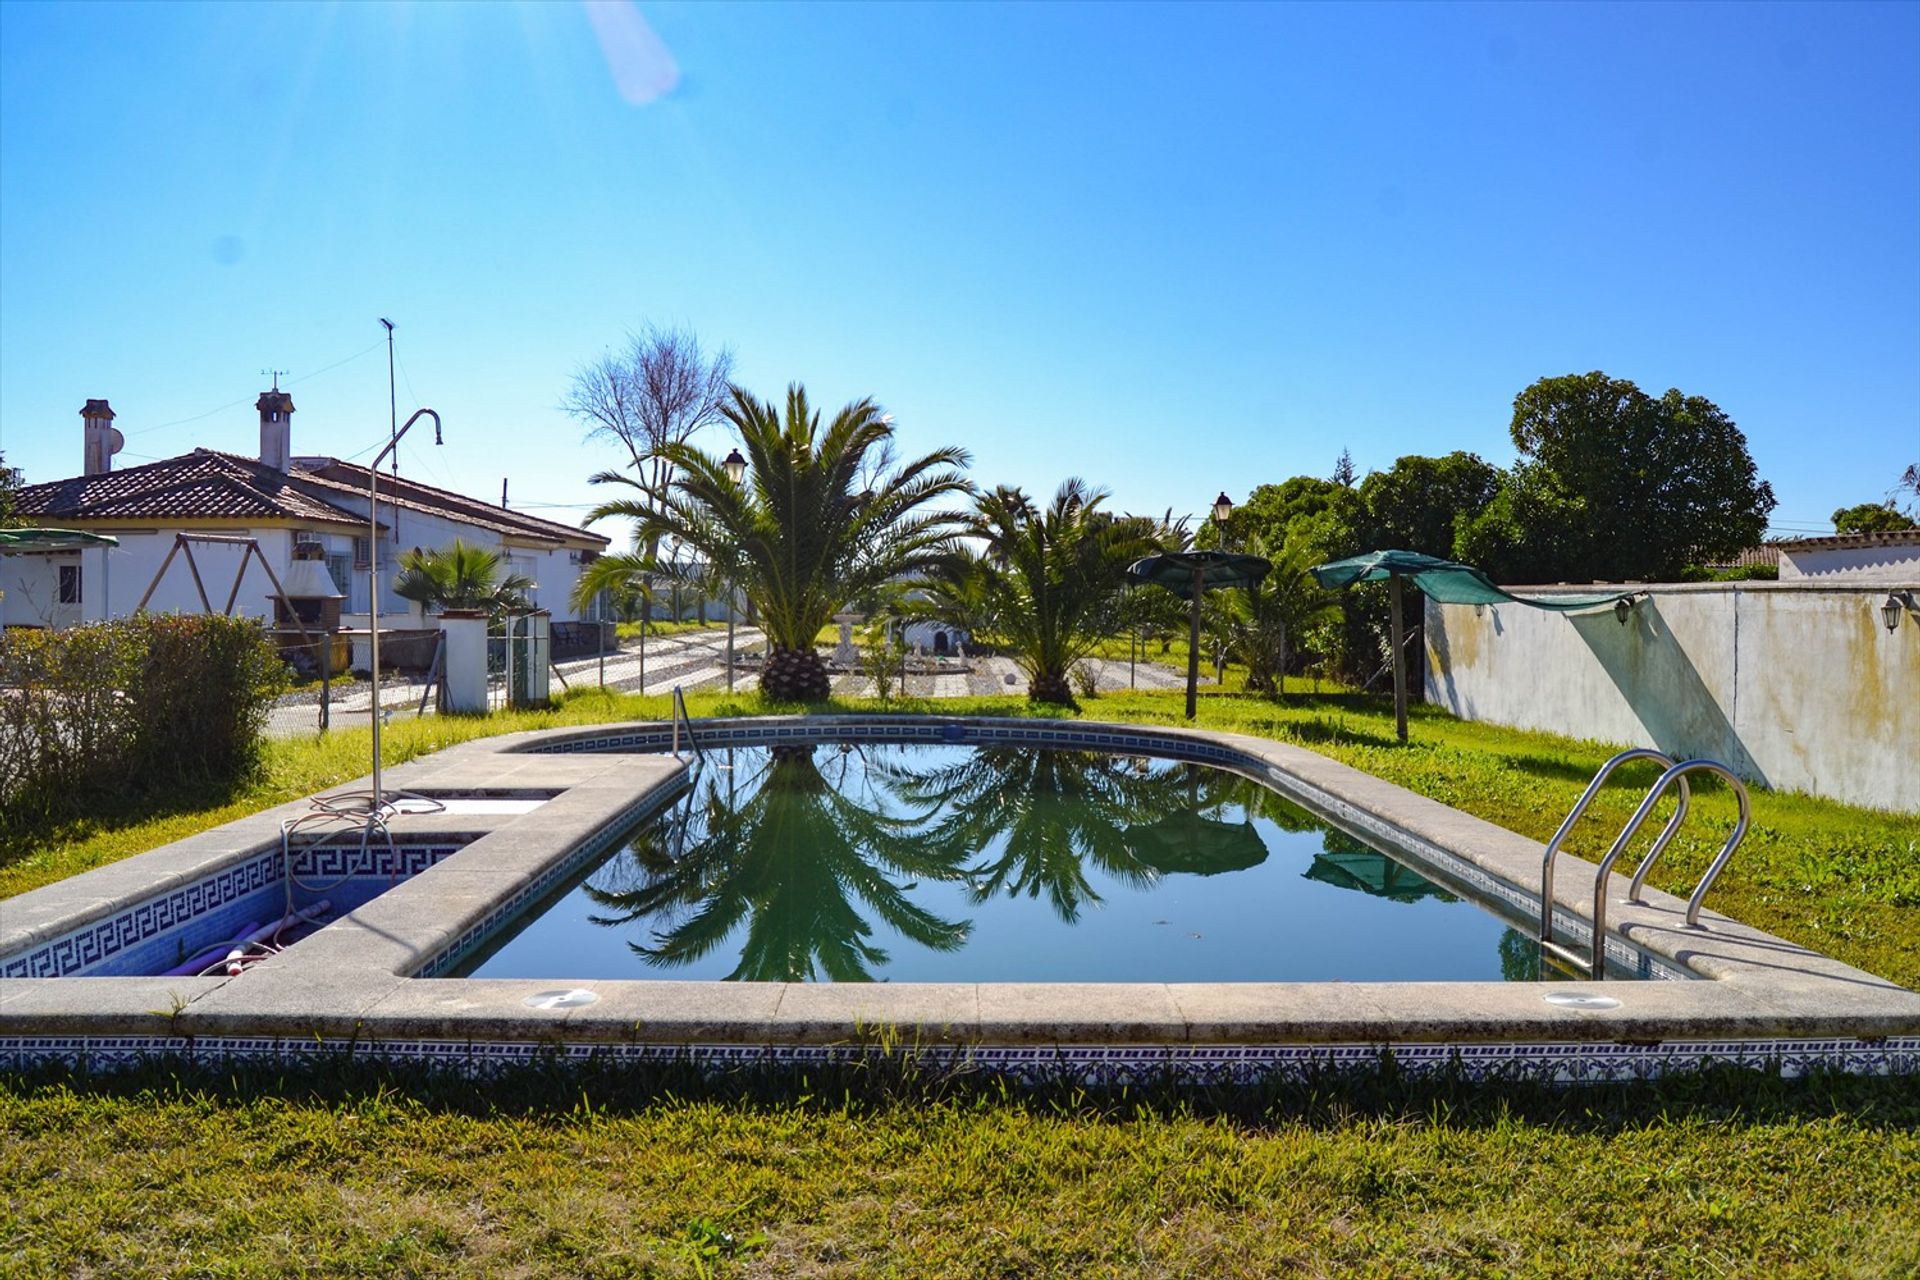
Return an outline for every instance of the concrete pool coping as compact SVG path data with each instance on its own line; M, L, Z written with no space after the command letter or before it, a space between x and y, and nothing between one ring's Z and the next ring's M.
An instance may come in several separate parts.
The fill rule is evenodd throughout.
M0 979L0 1063L100 1052L268 1053L344 1047L434 1057L488 1051L828 1050L885 1041L986 1053L1043 1049L1060 1056L1136 1053L1148 1061L1242 1047L1272 1057L1329 1050L1504 1059L1626 1056L1641 1063L1678 1057L1832 1055L1869 1070L1920 1070L1920 994L1707 910L1698 929L1684 926L1684 900L1650 889L1643 904L1625 903L1626 878L1613 877L1610 933L1707 981L1120 984L747 984L653 979L515 980L413 977L501 915L500 904L606 844L685 788L688 768L650 745L667 727L650 724L525 732L468 742L385 772L391 788L423 791L552 793L531 814L404 815L393 826L400 838L460 839L459 850L239 978L41 977ZM863 733L869 741L1023 741L1196 758L1251 775L1363 839L1478 895L1538 891L1540 844L1298 746L1217 731L1071 721L862 715L700 720L702 739L792 729L797 740ZM0 958L12 955L276 846L281 820L308 811L302 799L0 903ZM1568 856L1556 875L1557 916L1576 931L1591 911L1594 865ZM527 1000L560 989L586 990L594 999L581 1007L531 1008ZM1607 995L1618 1007L1585 1008L1547 1003L1550 995Z

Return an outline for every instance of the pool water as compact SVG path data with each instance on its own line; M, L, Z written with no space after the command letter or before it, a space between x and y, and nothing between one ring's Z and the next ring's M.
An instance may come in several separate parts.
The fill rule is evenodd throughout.
M1253 781L1206 766L1151 758L1029 748L826 744L715 750L686 797L633 832L614 852L462 960L457 975L553 979L656 978L774 981L1119 982L1529 980L1539 976L1536 944L1488 910L1460 898Z

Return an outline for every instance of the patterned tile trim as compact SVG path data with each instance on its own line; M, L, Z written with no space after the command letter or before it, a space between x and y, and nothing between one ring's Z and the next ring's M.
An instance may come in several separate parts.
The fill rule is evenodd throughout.
M812 1067L891 1056L912 1058L927 1067L985 1072L1034 1083L1067 1077L1106 1085L1166 1080L1213 1082L1304 1076L1374 1066L1388 1053L1400 1070L1420 1077L1454 1073L1485 1081L1521 1079L1573 1084L1648 1079L1719 1065L1739 1065L1793 1077L1821 1068L1871 1076L1920 1072L1920 1037L1674 1041L1657 1044L1519 1043L1440 1043L1225 1046L988 1046L879 1048L861 1044L834 1046L603 1044L571 1042L418 1040L356 1043L273 1038L136 1036L132 1037L0 1037L0 1069L59 1064L109 1072L149 1060L188 1058L207 1065L252 1061L292 1061L324 1054L347 1054L397 1062L435 1064L473 1077L554 1058L623 1064L688 1064L710 1074L755 1067Z
M192 953L227 937L284 888L281 851L276 843L196 882L160 893L115 914L88 923L58 937L0 961L0 977L121 976L158 972L172 962L149 965L154 959ZM463 848L464 840L438 836L431 842L400 842L391 852L383 842L362 854L357 846L294 846L294 874L310 883L342 880L399 883Z

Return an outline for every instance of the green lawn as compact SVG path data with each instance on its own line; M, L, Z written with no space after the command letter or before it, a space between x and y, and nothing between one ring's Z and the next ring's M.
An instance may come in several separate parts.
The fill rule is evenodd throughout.
M1303 1085L1112 1093L1060 1084L1018 1095L991 1081L873 1065L794 1075L741 1073L706 1082L672 1070L534 1069L477 1089L400 1068L150 1069L129 1077L0 1076L0 1255L7 1275L834 1276L1908 1276L1920 1274L1920 1081L1823 1078L1787 1082L1733 1070L1645 1085L1568 1089L1397 1080L1389 1068ZM1911 985L1920 981L1920 822L1803 797L1757 794L1754 833L1711 900L1729 913ZM1543 839L1611 748L1455 721L1417 706L1408 747L1395 744L1385 699L1333 693L1276 704L1227 692L1202 695L1201 724L1296 742ZM274 746L268 778L218 807L121 814L0 847L0 892L13 893L365 772L366 732ZM667 703L588 691L549 712L397 724L385 735L391 764L482 733L664 715ZM1689 884L1730 823L1731 797L1704 788L1697 832L1671 850L1666 884ZM1085 718L1178 724L1180 694L1130 694L1086 701ZM1590 858L1623 818L1636 788L1623 784L1582 828L1573 850ZM1023 698L887 704L894 709L1026 715ZM695 715L762 710L745 695L696 694Z
M702 623L696 619L676 621L656 619L646 624L646 634L650 637L663 637L698 632L719 630L723 632L727 624L723 618ZM616 623L616 636L622 645L639 640L642 623L638 621Z
M10 1276L588 1276L1022 1277L1026 1276L1729 1277L1912 1276L1920 1266L1913 1188L1920 1184L1920 1089L1909 1081L1826 1078L1790 1083L1732 1071L1663 1084L1562 1090L1396 1081L1389 1072L1171 1096L1154 1087L1119 1094L1054 1085L1020 1096L976 1078L938 1078L886 1066L774 1077L747 1072L710 1083L669 1071L523 1072L483 1087L373 1068L162 1072L99 1080L0 1077L0 1167L10 1200L0 1245Z

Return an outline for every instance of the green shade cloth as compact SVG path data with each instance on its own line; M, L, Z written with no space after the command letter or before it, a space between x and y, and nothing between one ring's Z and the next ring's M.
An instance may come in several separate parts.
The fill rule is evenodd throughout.
M116 546L118 541L113 537L72 530L49 528L0 528L0 552L47 552L77 549L90 546Z
M1619 591L1602 594L1556 595L1548 598L1515 596L1496 585L1482 571L1467 565L1404 550L1380 550L1314 567L1311 572L1322 588L1341 589L1362 581L1383 581L1396 574L1410 578L1420 591L1437 602L1451 604L1487 604L1514 603L1555 612L1569 612L1611 605L1620 600L1630 599L1633 593Z
M1430 897L1445 901L1455 901L1454 895L1384 855L1376 852L1336 852L1319 853L1303 876L1326 884L1404 903L1411 903Z
M1196 568L1200 571L1203 589L1250 587L1262 580L1271 567L1270 562L1260 557L1213 551L1192 551L1147 557L1133 563L1126 572L1130 583L1159 585L1186 599L1191 595Z

